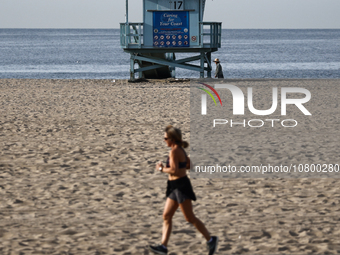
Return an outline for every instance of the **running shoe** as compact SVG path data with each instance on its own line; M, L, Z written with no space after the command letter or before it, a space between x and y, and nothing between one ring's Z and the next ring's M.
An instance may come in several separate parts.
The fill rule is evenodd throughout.
M211 242L207 242L207 248L209 252L209 255L213 255L217 250L218 242L218 237L214 236L212 236L212 240Z
M154 246L150 245L149 248L151 251L157 254L162 254L167 255L168 251L166 248L164 248L161 244L157 246Z

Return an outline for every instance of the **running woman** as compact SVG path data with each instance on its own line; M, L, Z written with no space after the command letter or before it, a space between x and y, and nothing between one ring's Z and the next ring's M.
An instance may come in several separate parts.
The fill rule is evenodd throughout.
M149 245L150 250L157 254L167 254L168 250L167 247L171 232L172 226L172 219L178 207L180 207L185 219L196 227L198 231L202 234L207 241L208 254L213 255L217 249L218 239L216 236L211 236L202 222L193 214L192 201L196 201L196 197L191 185L189 178L187 177L186 170L190 168L189 159L184 149L182 148L187 148L189 144L185 141L182 141L182 135L180 130L170 125L166 127L164 135L164 140L171 149L165 168L161 162L157 163L156 170L165 173L169 174L166 193L167 198L163 214L163 227L161 244L156 246Z

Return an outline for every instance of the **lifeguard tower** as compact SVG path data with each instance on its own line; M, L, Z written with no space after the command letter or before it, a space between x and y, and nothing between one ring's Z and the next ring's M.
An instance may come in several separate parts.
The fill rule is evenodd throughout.
M206 0L143 0L143 23L129 23L128 18L128 0L126 0L126 23L120 23L120 43L125 52L130 53L130 79L134 81L136 73L139 73L139 78L160 78L175 77L175 68L183 68L199 72L200 78L204 78L204 72L207 71L207 77L211 77L212 66L211 65L211 53L218 50L221 46L221 22L203 22L203 17ZM181 59L175 59L175 53L199 53L197 55ZM200 65L195 65L191 63L193 61L200 61ZM137 62L138 68L134 69Z

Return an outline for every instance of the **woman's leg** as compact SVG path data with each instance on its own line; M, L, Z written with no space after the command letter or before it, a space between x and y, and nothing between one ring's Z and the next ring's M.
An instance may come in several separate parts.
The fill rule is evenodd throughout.
M211 237L208 231L202 222L197 218L195 216L193 212L192 203L190 199L186 199L184 202L179 205L183 213L186 220L194 225L200 233L204 236L207 241L209 241Z
M162 241L162 245L167 246L170 237L172 226L172 218L179 205L176 201L169 198L167 198L163 214L163 222Z

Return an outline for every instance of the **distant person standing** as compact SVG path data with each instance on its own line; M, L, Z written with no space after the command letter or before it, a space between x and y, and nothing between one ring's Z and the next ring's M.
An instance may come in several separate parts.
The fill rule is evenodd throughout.
M222 72L222 67L218 58L217 57L214 61L216 64L215 78L224 78L223 71Z

